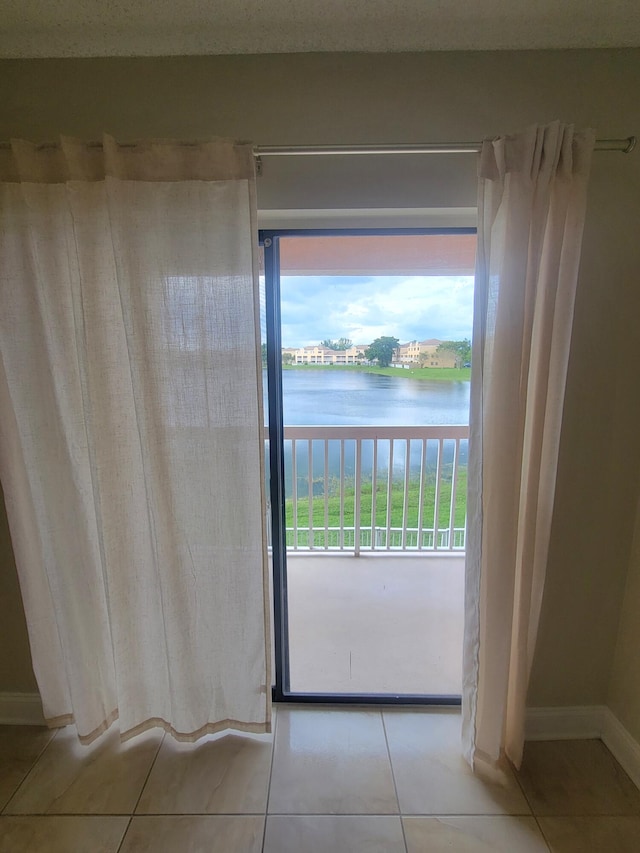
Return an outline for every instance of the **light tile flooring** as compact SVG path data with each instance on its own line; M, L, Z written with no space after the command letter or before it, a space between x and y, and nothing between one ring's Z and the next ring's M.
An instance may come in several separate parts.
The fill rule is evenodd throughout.
M456 853L637 853L640 849L640 794L600 741L528 743L522 771L516 775L509 768L485 777L472 776L460 755L460 716L451 710L382 710L279 706L276 716L275 737L216 736L188 746L153 732L122 745L116 733L109 733L88 749L79 746L71 728L52 733L36 728L0 726L0 853L237 853Z

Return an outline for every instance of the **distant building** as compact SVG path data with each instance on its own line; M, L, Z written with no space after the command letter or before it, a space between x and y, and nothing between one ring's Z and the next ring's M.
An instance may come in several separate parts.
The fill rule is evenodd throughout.
M369 345L363 344L353 346L346 350L334 350L321 345L314 345L297 348L287 347L282 348L283 361L293 364L338 365L346 365L367 364L365 352ZM423 341L413 341L401 345L396 351L392 364L399 367L407 367L415 365L438 368L451 368L456 367L456 354L446 350L437 352L442 341L438 339L431 339Z
M364 354L367 345L353 346L346 350L335 350L319 345L296 348L284 347L281 354L290 354L291 363L298 364L316 364L325 365L336 364L341 365L361 363L365 361Z
M429 339L422 341L412 341L401 345L396 351L394 362L400 365L418 364L425 367L444 368L456 368L456 355L448 350L438 351L438 347L444 342L438 339Z

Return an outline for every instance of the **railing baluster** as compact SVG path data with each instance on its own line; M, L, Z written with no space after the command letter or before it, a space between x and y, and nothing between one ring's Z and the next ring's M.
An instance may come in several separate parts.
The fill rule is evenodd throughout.
M405 465L404 489L403 502L403 518L401 542L401 546L403 551L407 549L407 534L408 512L410 477L410 450L411 440L406 438Z
M417 523L418 531L418 542L417 544L418 550L422 550L423 528L424 495L425 479L425 470L427 458L427 440L422 438L421 447L421 457L420 478L418 502L418 519Z
M312 439L308 439L308 493L309 525L309 546L312 550L314 547L313 507L313 443Z
M298 520L297 505L298 501L297 490L297 469L296 446L296 439L291 439L291 446L292 474L292 481L293 535L294 544L293 545L294 550L298 550Z
M361 439L356 439L355 452L355 473L354 496L354 547L356 556L359 556L360 550L360 524L361 502L361 458L362 454Z
M443 444L443 438L438 440L437 450L436 475L434 502L434 517L433 540L433 549L438 551L439 525L439 510L442 468Z
M455 510L457 483L459 451L459 439L456 439L454 443L453 459L452 464L452 480L451 491L450 514L449 537L449 550L453 550L454 542L455 514Z
M340 534L339 541L341 550L344 550L344 515L345 485L344 481L345 475L345 439L343 438L340 442Z
M288 526L286 533L292 550L330 549L334 547L343 551L362 552L363 547L369 550L450 550L464 547L464 527L456 528L456 505L461 483L460 463L462 443L468 441L468 426L389 426L299 427L285 427L285 446L291 449L291 489L287 499L293 504L289 512L294 527ZM389 442L385 509L378 537L376 541L378 470L380 440ZM332 473L331 442L339 442L339 519L334 526L330 526L329 492ZM372 445L371 490L371 541L363 546L362 537L367 535L368 515L363 527L363 478L369 476L368 469L364 471L364 448L370 440ZM404 490L398 497L398 509L402 516L402 525L393 526L395 440L407 442L403 454L405 469L401 484ZM410 507L412 441L421 441L421 454L417 511L417 530L408 526L413 516ZM322 476L324 491L319 518L317 543L314 515L314 444L317 440L323 442ZM307 447L308 524L301 520L298 503L300 498L297 450L300 443ZM444 528L440 540L438 524L445 479L449 483L449 466L445 458L445 448L450 441L454 443L448 523ZM346 484L346 441L355 443L353 524L352 528L351 503L347 505ZM436 463L432 544L429 538L427 501L431 492L430 457L431 443L435 443ZM344 530L347 513L349 517L349 529ZM414 532L417 536L416 545L412 545Z
M329 546L328 537L328 493L329 489L328 474L329 467L328 463L329 455L329 440L325 438L324 445L324 536L325 550L328 550Z
M375 550L376 544L377 514L376 497L377 499L377 462L378 440L376 436L373 439L372 467L372 494L371 517L371 551Z
M394 444L394 439L392 438L389 442L389 454L388 477L387 502L386 529L386 549L390 550L391 522L392 494L393 482L393 466Z

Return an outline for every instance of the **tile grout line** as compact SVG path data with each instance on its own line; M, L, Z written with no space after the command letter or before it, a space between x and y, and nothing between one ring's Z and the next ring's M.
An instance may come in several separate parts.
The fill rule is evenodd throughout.
M539 831L548 850L552 853L552 848L550 843L547 838L541 825L537 815L533 814L534 819Z
M127 818L132 816L127 812L86 812L43 812L15 813L4 815L2 817L13 818L80 818L84 817L89 818ZM164 816L159 814L154 816Z
M187 817L261 817L264 811L236 812L199 812L193 811L171 812L150 812L138 815L132 815L128 812L85 812L36 812L3 814L2 817L11 818L47 818L70 817L120 818L134 816L140 818ZM621 819L626 818L640 820L640 816L635 813L565 813L536 815L529 813L484 812L419 812L403 814L406 818L434 818L438 819L457 818L502 818L507 817L522 818L559 819L563 820L592 818L601 819ZM321 816L330 817L398 817L398 812L334 812L324 811L282 812L269 812L269 816L288 817L317 817Z
M384 712L380 710L380 714L388 757L398 809L398 814L400 822L405 853L408 853L408 849L403 816L400 805L395 773L392 760L386 727L384 716Z
M136 813L136 811L152 772L162 747L167 736L166 732L164 732L150 766L140 790L140 792L137 798L131 813L132 818Z
M541 826L538 817L530 800L520 779L519 772L515 767L512 767L512 774L515 779L530 810L530 812L542 837L544 843L549 851L551 851L551 847Z
M127 812L83 812L38 812L1 814L2 818L40 818L128 818L133 816L140 818L225 817L260 817L264 815L263 811L243 812L152 812L137 815L132 815ZM433 819L466 818L531 818L568 820L579 819L603 819L610 820L627 819L640 820L640 816L634 813L595 813L535 815L527 813L483 812L417 812L402 815L407 818ZM398 812L314 812L306 811L304 812L270 812L268 816L289 817L399 817Z
M0 813L1 815L11 816L6 814L6 810L9 806L27 780L32 774L44 753L56 737L61 727L53 730L53 733L44 746L37 755L28 771L19 783Z
M164 732L150 766L140 790L138 797L130 814L128 822L124 833L115 853L120 853L125 840L131 826L132 820L141 799L143 793L159 754L166 737L166 732Z
M272 708L272 718L274 722L273 729L273 737L271 758L269 776L267 791L267 795L264 813L264 821L262 843L260 850L263 852L266 838L267 818L269 813L269 804L274 762L275 754L277 730L279 722L279 713L278 709L274 714Z
M128 815L128 821L119 844L114 853L120 853L132 822L132 815Z

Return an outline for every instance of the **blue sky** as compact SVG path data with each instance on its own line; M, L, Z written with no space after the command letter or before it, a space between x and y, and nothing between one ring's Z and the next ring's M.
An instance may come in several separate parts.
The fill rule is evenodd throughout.
M355 344L367 344L379 336L387 335L399 338L401 342L434 338L453 340L471 337L473 305L473 276L283 276L281 280L282 346L291 347L319 344L324 338L350 337Z

